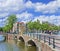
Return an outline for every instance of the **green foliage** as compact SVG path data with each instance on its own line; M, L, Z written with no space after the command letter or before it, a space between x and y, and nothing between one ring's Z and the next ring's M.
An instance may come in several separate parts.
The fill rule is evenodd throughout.
M42 23L42 28L40 29L45 30L49 30L48 26L49 28L49 26L48 22L44 22L46 23Z
M3 27L0 27L0 31L3 31Z
M11 24L15 23L17 18L16 19L16 15L10 15L7 20L8 20L8 24Z
M41 25L39 20L33 22L31 21L27 23L27 27L31 30L37 30L37 31L41 29L41 26L39 25Z
M7 20L7 24L6 24L4 28L3 26L3 31L6 32L8 32L12 29L13 25L17 20L16 15L10 15Z
M34 29L34 26L32 21L31 21L27 23L27 27L31 30Z
M58 30L60 30L60 26L58 26Z
M35 21L33 24L35 29L38 30L40 29L40 24L39 20Z
M9 28L7 24L4 28L3 26L3 31L6 32L8 32Z
M27 25L28 29L32 30L36 30L39 31L37 30L47 31L51 31L60 30L60 26L58 26L51 24L48 22L44 22L41 24L40 25L40 21L39 20L32 22L33 21L28 22Z

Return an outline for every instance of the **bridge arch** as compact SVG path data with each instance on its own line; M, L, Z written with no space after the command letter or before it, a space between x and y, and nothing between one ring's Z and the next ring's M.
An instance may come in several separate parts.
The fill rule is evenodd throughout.
M32 38L21 35L16 37L18 37L18 41L19 40L23 42L27 45L35 46L36 47L40 46L40 43L38 46L38 41L37 43L36 39L32 39Z
M35 42L31 39L31 40L28 41L27 44L33 46L37 47Z
M25 42L23 37L21 36L20 35L18 39L23 42Z

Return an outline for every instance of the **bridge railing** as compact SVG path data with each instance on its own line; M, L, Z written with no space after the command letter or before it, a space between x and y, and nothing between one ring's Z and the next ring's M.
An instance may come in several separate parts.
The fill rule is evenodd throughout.
M40 41L41 40L45 41L43 42L46 43L47 43L54 48L60 49L60 36L56 35L52 35L40 33L26 33L28 34L24 34L32 38L37 39Z

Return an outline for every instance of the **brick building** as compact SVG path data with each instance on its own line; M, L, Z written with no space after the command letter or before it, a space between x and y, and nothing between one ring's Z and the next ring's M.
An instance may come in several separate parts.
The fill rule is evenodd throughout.
M13 32L16 33L23 33L25 30L25 26L24 22L16 22L13 26Z

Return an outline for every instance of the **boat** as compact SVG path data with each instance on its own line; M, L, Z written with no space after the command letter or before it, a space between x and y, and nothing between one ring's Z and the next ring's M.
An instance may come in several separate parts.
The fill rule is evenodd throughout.
M5 40L5 37L2 35L0 35L0 42Z

